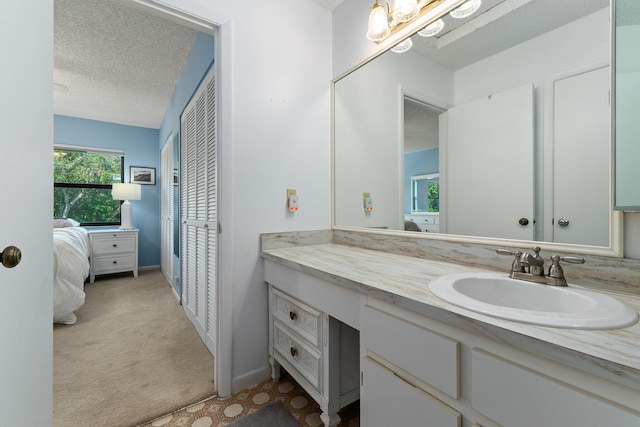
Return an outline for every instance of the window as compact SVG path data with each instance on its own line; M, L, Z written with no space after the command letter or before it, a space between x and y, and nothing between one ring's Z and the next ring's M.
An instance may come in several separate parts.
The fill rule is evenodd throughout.
M411 182L412 202L411 209L412 213L439 213L439 174L432 174L416 176L411 176Z
M84 225L120 225L120 201L112 199L111 193L112 183L118 183L123 182L124 167L124 156L121 152L75 149L54 147L54 218L72 218Z

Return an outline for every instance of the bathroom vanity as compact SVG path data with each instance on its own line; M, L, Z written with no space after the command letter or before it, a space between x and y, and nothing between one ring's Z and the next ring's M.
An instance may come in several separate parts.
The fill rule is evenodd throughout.
M367 427L396 425L407 426L554 426L579 427L611 425L622 426L640 425L640 324L613 330L582 330L545 327L504 320L469 311L444 302L430 292L428 282L438 276L466 272L484 272L488 269L440 261L347 245L332 238L330 230L312 238L296 240L297 233L263 235L262 253L265 263L265 281L269 284L270 306L270 358L276 379L280 364L319 402L323 411L322 419L326 426L338 425L337 409L359 397L361 425ZM636 310L640 310L640 296L631 294L615 294ZM301 321L286 326L295 318Z

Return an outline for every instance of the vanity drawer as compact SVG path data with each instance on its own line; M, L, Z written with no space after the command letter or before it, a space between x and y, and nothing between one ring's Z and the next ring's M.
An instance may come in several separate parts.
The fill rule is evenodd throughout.
M135 238L131 237L110 237L108 238L94 238L92 249L94 255L129 252L134 252L135 248Z
M305 379L318 391L320 391L321 363L321 355L316 348L311 347L303 341L297 338L285 325L281 324L278 320L274 320L273 329L273 346L277 353L283 358ZM295 379L295 373L292 374Z
M289 329L308 341L318 349L320 344L319 340L322 323L322 317L320 312L281 292L273 288L274 305L273 308L273 316Z
M640 414L625 409L621 406L557 380L479 349L474 349L472 359L472 390L471 401L474 409L504 426L514 427L543 426L583 427L620 426L640 426Z
M134 254L126 254L124 255L101 256L93 258L93 269L96 274L101 274L102 272L117 271L128 271L134 268L135 264L135 259Z
M362 344L366 351L371 351L391 363L451 397L457 400L460 396L459 359L459 342L451 339L412 323L406 321L368 306L364 306L362 313L362 319L363 323L361 333Z

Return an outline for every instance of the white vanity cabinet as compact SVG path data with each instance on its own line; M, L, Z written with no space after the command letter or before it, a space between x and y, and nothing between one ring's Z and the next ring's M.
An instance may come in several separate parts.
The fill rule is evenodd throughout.
M364 426L381 427L400 417L396 425L408 426L447 427L451 426L514 427L560 426L567 427L640 426L640 393L521 351L508 345L451 326L377 299L369 298L362 308L361 331L361 364L362 376L360 417ZM620 397L631 394L637 397L634 408L626 408L618 403Z
M386 253L324 245L292 250L269 250L265 262L265 278L270 288L270 356L276 379L280 364L321 404L325 425L336 425L335 411L345 403L356 399L359 385L361 426L370 427L519 427L560 426L565 427L640 426L640 391L634 368L611 359L603 359L579 350L594 345L605 345L619 334L625 336L627 345L634 346L638 336L633 329L593 334L587 331L563 332L568 345L557 341L555 329L502 322L498 325L447 307L428 292L428 281L438 275L455 273L456 267L421 260L418 268ZM626 349L618 342L611 355ZM398 281L392 274L398 270Z
M276 382L280 376L280 367L284 368L307 392L320 406L322 411L321 418L325 426L330 427L337 426L340 420L337 414L338 410L359 399L359 339L357 330L338 320L327 311L335 315L334 310L341 312L340 317L356 319L359 308L359 295L279 265L267 262L265 276L269 285L269 360L272 370L272 377ZM340 298L340 302L331 302L332 297ZM337 294L330 293L332 287ZM310 301L320 305L314 306Z

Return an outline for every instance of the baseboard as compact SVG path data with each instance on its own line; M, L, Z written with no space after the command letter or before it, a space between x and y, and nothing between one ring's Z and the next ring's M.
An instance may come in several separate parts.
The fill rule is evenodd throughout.
M247 373L232 379L232 393L236 393L249 387L254 386L262 382L270 377L271 371L269 365L265 363L265 366L256 370Z
M181 298L176 291L174 287L170 285L171 290L174 296L179 303L181 300Z
M140 266L139 265L138 270L143 271L154 270L158 270L161 268L160 265L151 265L149 266Z

